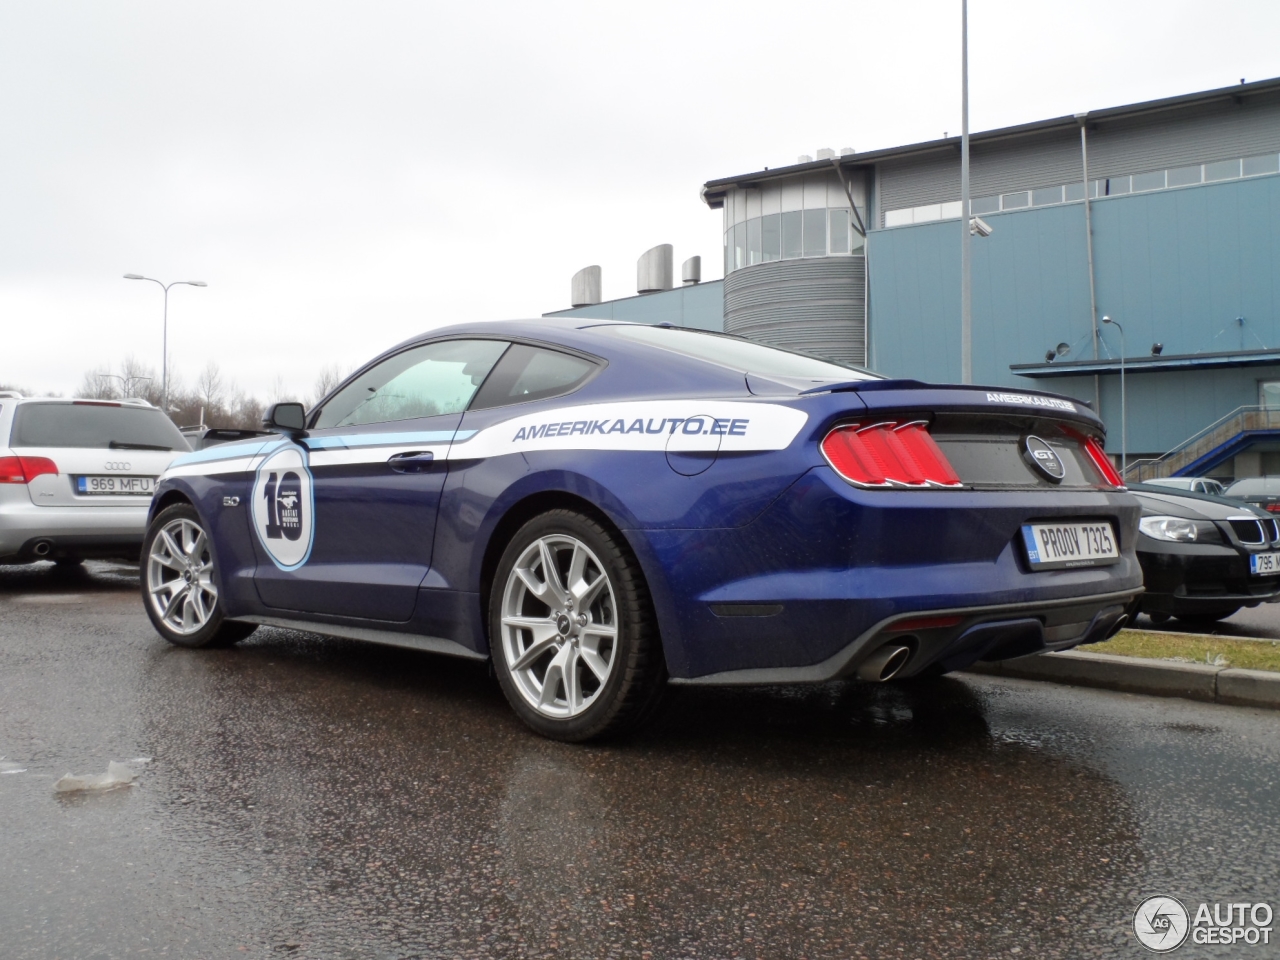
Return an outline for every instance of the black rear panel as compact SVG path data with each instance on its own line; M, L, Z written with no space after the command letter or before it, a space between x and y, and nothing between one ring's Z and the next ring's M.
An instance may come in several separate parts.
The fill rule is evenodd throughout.
M977 489L1075 489L1108 486L1084 448L1085 439L1079 425L1067 424L1046 417L997 414L944 413L932 417L930 433L964 483ZM1040 438L1058 456L1064 475L1056 482L1047 472L1034 468L1028 446L1028 437Z

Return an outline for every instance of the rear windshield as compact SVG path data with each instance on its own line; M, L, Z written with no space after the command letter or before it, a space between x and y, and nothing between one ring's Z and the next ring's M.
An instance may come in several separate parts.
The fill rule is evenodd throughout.
M89 403L24 403L17 408L10 443L13 448L27 447L137 449L188 451L190 447L175 425L157 409Z
M764 377L781 377L841 381L881 379L876 375L861 369L749 341L738 337L686 329L642 325L620 324L594 327L599 331L663 348L695 358Z

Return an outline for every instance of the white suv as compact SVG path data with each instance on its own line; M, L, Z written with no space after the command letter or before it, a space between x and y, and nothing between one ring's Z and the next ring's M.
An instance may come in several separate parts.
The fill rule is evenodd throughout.
M176 456L191 449L175 425L160 410L141 400L110 401L27 398L8 391L0 393L0 564L24 563L43 559L72 564L90 556L137 559L156 479Z

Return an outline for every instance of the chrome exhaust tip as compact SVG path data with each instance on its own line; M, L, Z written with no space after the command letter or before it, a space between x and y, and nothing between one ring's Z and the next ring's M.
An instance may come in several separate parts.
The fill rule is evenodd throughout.
M42 540L35 543L32 549L35 556L40 557L44 557L50 554L53 544L49 541Z
M857 668L858 679L869 682L882 682L892 679L907 663L911 656L911 648L906 646L887 645L877 650Z

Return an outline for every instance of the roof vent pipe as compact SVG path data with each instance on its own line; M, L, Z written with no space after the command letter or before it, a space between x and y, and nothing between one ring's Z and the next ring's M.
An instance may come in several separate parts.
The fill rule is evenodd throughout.
M701 282L701 256L693 256L682 263L682 285L695 285Z
M829 160L834 159L836 155L834 150L830 148L821 148L817 150L816 156L817 160Z
M600 265L590 265L575 273L571 282L571 306L575 308L599 304L602 300L602 273Z
M645 252L637 261L637 292L641 294L669 290L673 288L673 248L671 244L660 244Z

